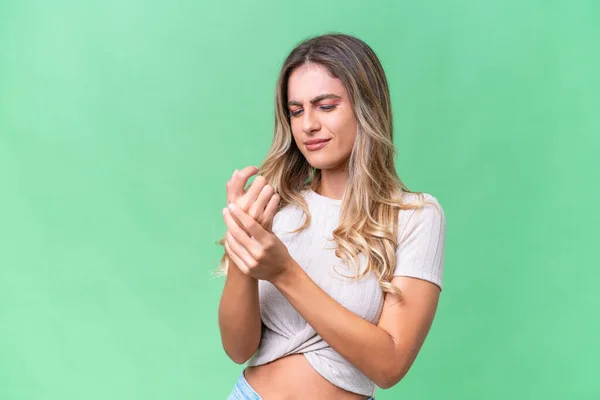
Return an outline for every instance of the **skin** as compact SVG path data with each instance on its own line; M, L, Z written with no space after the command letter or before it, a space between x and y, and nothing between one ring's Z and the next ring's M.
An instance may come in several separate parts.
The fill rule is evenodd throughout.
M288 79L288 108L291 114L290 119L292 133L297 146L311 166L321 170L321 184L317 192L326 197L341 199L348 177L347 165L356 137L357 124L348 94L341 80L331 77L325 68L319 65L307 64L294 70ZM332 138L325 147L316 151L308 151L305 142L311 139ZM333 94L340 98L323 99L311 105L310 100L322 94Z
M394 277L391 282L400 288L405 295L402 303L394 294L386 294L382 314L377 325L372 324L348 310L333 299L314 283L290 255L285 245L234 201L223 209L223 217L228 229L225 248L242 276L267 280L277 287L292 305L331 347L382 388L392 387L402 379L411 367L430 329L438 303L440 291L435 284L419 279L407 277ZM323 67L309 65L298 68L291 74L288 84L291 118L292 130L295 142L310 164L321 169L322 182L318 191L323 196L340 199L347 181L347 162L356 136L356 122L346 90L339 79L331 77ZM265 400L286 399L367 399L368 397L343 390L318 375L301 354L294 354L261 366L246 369L245 376L250 384ZM315 138L332 138L322 150L309 152L304 142ZM257 296L257 292L247 292L245 298L237 297L238 304L245 304L256 318L256 310L249 306ZM256 337L250 334L252 343L244 347L245 354L236 356L238 361L245 362L255 350ZM324 93L336 94L340 98L323 100L314 104L309 101ZM256 335L257 325L256 320L251 331L240 325L238 332L250 332ZM244 342L245 335L237 335L238 342Z
M244 363L255 351L259 344L261 335L261 323L258 300L258 282L256 278L242 273L235 263L231 262L220 302L218 319L223 347L228 356L236 363ZM228 204L235 203L267 231L271 231L272 220L280 200L279 196L269 184L267 186L265 177L257 176L248 190L244 189L248 179L259 171L256 167L250 166L239 171L235 170L226 186ZM231 234L229 229L226 233L225 249L229 247L227 240L231 241ZM240 303L246 307L239 307Z

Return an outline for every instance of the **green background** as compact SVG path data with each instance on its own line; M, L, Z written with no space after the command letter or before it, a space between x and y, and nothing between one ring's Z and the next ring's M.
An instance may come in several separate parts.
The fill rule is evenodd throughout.
M600 399L598 372L599 346L598 246L600 159L600 3L596 1L352 1L148 1L2 0L0 12L0 399L225 399L242 368L229 360L222 349L217 323L217 307L224 280L211 275L222 253L215 243L226 232L220 211L225 203L225 184L234 169L261 162L272 140L274 83L284 57L298 42L311 35L337 31L355 35L366 41L379 56L390 81L400 176L411 189L432 193L441 202L447 217L444 288L433 329L411 371L394 389L377 391L376 399Z

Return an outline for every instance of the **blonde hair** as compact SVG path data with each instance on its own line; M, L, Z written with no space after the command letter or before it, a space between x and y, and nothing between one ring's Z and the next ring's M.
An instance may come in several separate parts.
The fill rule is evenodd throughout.
M425 199L423 192L411 192L397 175L394 162L397 151L393 142L393 129L390 96L386 76L376 55L368 45L356 37L339 33L332 33L309 38L295 47L285 60L276 83L274 135L270 150L258 171L281 197L278 211L290 203L303 210L306 216L304 224L292 232L302 231L310 224L311 218L306 201L300 192L309 188L315 190L320 183L321 171L312 167L297 147L293 139L287 107L287 85L289 76L296 68L309 63L325 66L331 75L341 80L347 91L352 104L357 122L356 138L349 160L349 176L343 196L339 226L331 233L338 246L334 254L348 264L358 265L358 255L363 252L367 260L366 268L354 278L359 279L371 271L375 272L382 290L402 296L400 289L390 283L396 264L398 217L399 210L420 208L427 202L435 203ZM221 260L219 271L226 274L229 263L229 258L226 251ZM416 193L419 200L410 204L404 201L404 193ZM224 245L224 238L217 243Z

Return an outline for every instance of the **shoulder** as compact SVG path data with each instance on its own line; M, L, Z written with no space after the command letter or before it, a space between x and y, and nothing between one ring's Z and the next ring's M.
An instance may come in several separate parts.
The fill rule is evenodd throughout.
M440 201L433 195L429 193L425 192L403 192L402 198L405 203L418 203L420 198L421 194L426 203L433 203L437 207L441 208Z
M398 240L396 254L396 264L394 276L410 276L430 281L442 288L442 282L446 226L444 211L438 199L430 193L422 193L422 197L417 193L406 193L405 203L413 203L420 204L420 196L425 203L417 208L401 209L399 213L398 224Z
M443 208L439 200L435 196L430 193L424 192L417 193L405 192L403 198L405 204L415 204L415 208L401 209L398 214L398 236L404 237L411 232L416 231L434 231L443 234L446 226L446 216ZM419 206L422 197L423 204Z
M415 204L415 208L400 209L398 224L404 226L410 222L425 221L430 221L437 220L441 222L446 220L444 210L439 200L431 194L426 192L418 192L414 193L410 192L404 192L403 198L404 204ZM422 198L423 204L420 205Z

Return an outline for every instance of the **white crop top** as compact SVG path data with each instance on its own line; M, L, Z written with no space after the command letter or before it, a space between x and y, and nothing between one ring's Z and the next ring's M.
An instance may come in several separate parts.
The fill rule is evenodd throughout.
M377 324L382 311L384 295L373 272L356 281L338 274L336 270L347 276L356 275L355 271L347 267L334 253L336 244L332 239L331 233L339 224L341 201L323 196L309 189L302 192L311 213L311 223L301 232L289 233L303 224L304 218L303 210L293 205L288 205L278 212L273 219L273 232L286 245L291 256L320 288L345 307L371 323ZM328 345L269 281L259 280L259 296L260 312L263 326L260 344L257 351L248 362L248 366L262 365L290 354L302 353L316 372L335 385L346 390L367 396L374 396L376 389L375 384ZM435 201L439 209L428 203L420 210L400 210L398 222L398 245L396 253L397 263L394 276L408 276L430 281L442 288L443 261L445 234L445 215L437 199L424 192L425 198ZM366 257L361 253L359 257L361 272L366 267ZM417 200L416 194L405 193L406 202Z

